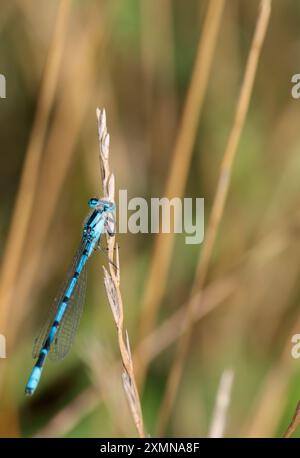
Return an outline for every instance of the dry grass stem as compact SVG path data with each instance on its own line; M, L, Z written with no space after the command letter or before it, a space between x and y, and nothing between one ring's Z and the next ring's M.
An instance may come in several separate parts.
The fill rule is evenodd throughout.
M209 435L210 438L223 438L225 429L228 409L230 404L232 387L234 379L234 374L233 370L229 369L224 371L221 378L217 394L215 407L211 424L210 426Z
M3 66L0 76L2 113L2 256L0 266L0 437L146 437L197 436L206 437L300 437L300 396L297 389L300 318L299 297L300 216L298 191L300 170L298 114L299 79L296 73L285 73L296 52L297 6L269 0L246 2L218 0L197 1L191 4L171 0L140 2L73 2L66 0L40 3L37 9L31 1L15 0L2 7L0 19ZM68 265L78 247L88 217L83 219L91 186L99 198L116 202L117 210L106 213L98 256L89 261L88 296L98 307L85 307L84 321L76 333L83 297L79 283L69 303L69 314L55 342L55 346L75 344L66 361L55 365L50 354L35 397L24 397L24 386L34 363L31 357L32 340L47 316L49 324L72 272ZM202 205L197 197L205 196L205 235L200 245L183 246L201 236ZM125 266L119 232L131 232L126 241ZM91 151L99 146L100 164L91 160ZM99 282L107 308L99 309ZM94 106L97 98L110 114ZM95 338L100 322L105 335ZM119 189L126 188L119 203ZM153 199L153 193L166 200Z
M199 120L202 109L215 48L216 41L223 9L224 0L210 0L201 38L199 42L197 54L191 81L186 100L181 122L179 127L169 175L164 195L169 199L182 196L185 188ZM139 328L140 332L140 340L151 332L154 327L159 308L165 289L174 241L174 234L165 234L159 233L155 240L155 244L148 277L142 302L143 305ZM142 358L137 365L138 372L137 376L139 385L141 385L147 369Z
M13 295L13 287L16 282L19 266L21 266L21 258L23 250L32 211L38 180L40 163L49 117L55 94L65 41L67 22L69 16L70 0L61 0L59 5L52 39L49 50L33 125L26 154L25 159L11 224L2 263L0 281L0 328L3 333L7 325L7 317Z
M222 217L229 187L233 164L248 109L257 67L269 20L271 8L271 0L262 0L253 38L249 53L244 76L238 101L234 120L221 165L219 178L208 227L203 247L197 269L193 292L197 289L201 291L205 282L208 268L215 241ZM184 364L187 354L193 326L194 302L190 301L187 307L187 311L186 315L188 323L186 331L182 336L179 343L173 365L168 378L165 394L161 407L159 418L159 433L163 434L167 425L177 393L183 369Z
M292 437L291 436L299 426L300 424L300 400L297 404L294 415L290 424L287 429L287 430L284 435L285 439L286 438Z
M193 297L198 312L193 315L195 322L200 320L212 312L229 298L237 288L241 281L241 276L247 276L250 271L257 272L257 262L261 263L260 256L262 246L268 252L267 262L271 262L274 256L276 256L286 248L288 239L283 228L275 228L260 240L245 256L243 265L238 264L233 272L213 282L204 288L200 306L200 292ZM169 317L148 336L145 337L138 345L136 352L144 357L146 364L150 364L155 358L181 336L185 329L186 321L184 320L187 304L183 304L180 308ZM60 434L60 418L68 417L68 411L74 412L74 420L69 422L64 431L65 434L71 430L81 419L86 414L84 410L77 408L80 404L81 393L78 397L73 400L46 425L37 435L54 436ZM95 410L98 406L100 402L99 396L91 387L89 402L91 406L90 410ZM263 411L275 411L264 405ZM279 372L284 373L287 369L281 367ZM271 380L274 385L274 374L272 374ZM278 252L278 242L281 248ZM242 273L238 273L240 268L242 268ZM282 244L283 237L286 242ZM264 401L267 397L264 393ZM258 404L262 405L261 400ZM119 367L118 363L115 364Z
M133 362L129 344L129 338L126 330L124 339L123 319L124 315L123 303L120 288L120 271L118 246L115 242L115 236L111 236L107 235L108 252L109 262L109 271L104 266L104 281L109 302L117 329L118 341L124 370L122 376L124 389L126 394L129 405L139 437L145 437L144 427L141 406L133 368ZM109 135L107 131L106 118L105 110L101 110L97 109L98 129L99 135L100 161L103 192L105 198L114 201L115 186L114 175L110 173L109 162Z
M66 419L66 426L63 427L63 434L66 434L86 415L97 408L101 400L93 387L86 390L73 400L52 418L48 424L42 430L38 432L37 436L42 437L55 436L60 434L62 419ZM143 354L145 359L148 364L178 338L185 331L182 326L185 309L184 305L170 317L139 344L137 350L139 354ZM202 302L202 306L196 319L199 320L211 312L218 306L224 302L235 289L236 283L227 278L211 285L210 285L204 293L204 297ZM91 406L86 410L81 408L81 403L80 398L88 398L88 406ZM116 362L116 368L119 368L119 362ZM72 412L72 417L68 418L70 412ZM128 343L128 335L126 332L126 339Z
M34 205L34 211L30 219L30 225L28 230L30 234L26 241L25 253L26 259L26 269L18 279L17 290L18 297L22 299L22 305L14 316L13 326L10 322L10 340L15 342L15 336L30 311L29 307L33 305L33 296L39 292L36 286L36 277L39 267L45 256L45 244L51 242L51 233L49 229L55 218L67 175L74 162L74 153L76 149L76 143L81 126L88 104L88 94L84 91L85 87L95 87L94 69L90 62L91 47L89 43L93 40L94 26L87 31L82 25L76 23L76 31L79 42L76 48L76 57L71 51L74 43L68 40L65 53L66 55L64 73L58 95L57 104L55 108L55 116L51 124L44 147L43 158L39 172L38 192L35 196Z
M10 346L14 337L14 329L8 322L13 315L12 311L15 297L15 287L18 283L18 276L22 265L24 249L36 194L43 146L57 86L61 64L69 16L70 0L61 0L58 7L53 32L41 83L34 120L29 139L19 185L1 264L0 279L0 332L8 336L7 343ZM4 406L0 414L0 422L6 424L10 413ZM0 389L1 397L7 371L3 369L0 374Z

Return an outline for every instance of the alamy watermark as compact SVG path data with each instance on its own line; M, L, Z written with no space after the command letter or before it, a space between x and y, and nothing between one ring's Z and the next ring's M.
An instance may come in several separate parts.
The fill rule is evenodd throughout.
M169 233L173 232L177 234L183 233L186 234L185 239L185 244L201 244L204 238L204 198L185 198L181 199L177 197L170 199L165 197L159 198L150 198L150 204L144 197L136 197L128 199L127 190L119 190L118 215L118 226L114 229L120 233L125 233L129 232L134 234L141 233Z
M291 343L295 345L292 346L291 353L292 357L295 359L299 359L300 357L300 334L294 334L291 339Z
M4 335L0 334L0 359L2 359L6 358L6 339Z
M291 79L291 83L293 83L293 85L291 90L291 94L294 99L296 99L300 98L300 74L294 74Z
M6 98L6 79L4 75L2 74L0 74L0 98Z

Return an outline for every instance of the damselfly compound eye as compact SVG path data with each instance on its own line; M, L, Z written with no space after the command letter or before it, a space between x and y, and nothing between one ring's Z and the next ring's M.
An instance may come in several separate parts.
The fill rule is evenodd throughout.
M89 198L88 205L90 208L94 208L98 205L99 201L99 199L95 198L91 198L90 200Z

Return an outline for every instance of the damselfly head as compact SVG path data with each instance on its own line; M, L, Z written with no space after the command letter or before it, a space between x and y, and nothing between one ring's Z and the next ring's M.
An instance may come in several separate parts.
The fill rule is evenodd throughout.
M115 204L112 202L108 200L101 199L95 198L91 198L88 202L89 207L92 208L97 208L103 211L111 211L115 210Z
M91 198L90 200L89 198L88 205L91 208L96 208L99 202L99 199L95 198Z

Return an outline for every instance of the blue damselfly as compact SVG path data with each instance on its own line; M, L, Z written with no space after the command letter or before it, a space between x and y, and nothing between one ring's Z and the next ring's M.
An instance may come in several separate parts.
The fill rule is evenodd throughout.
M99 246L102 233L105 232L110 233L109 222L111 219L109 215L115 210L115 204L107 200L93 198L89 200L88 206L93 210L85 222L81 242L71 270L61 294L55 301L49 317L46 323L35 341L33 351L33 357L37 359L27 383L25 390L26 394L32 395L37 387L39 382L45 361L48 355L53 359L62 359L68 352L73 342L79 323L82 311L85 296L86 274L86 263L93 252Z

